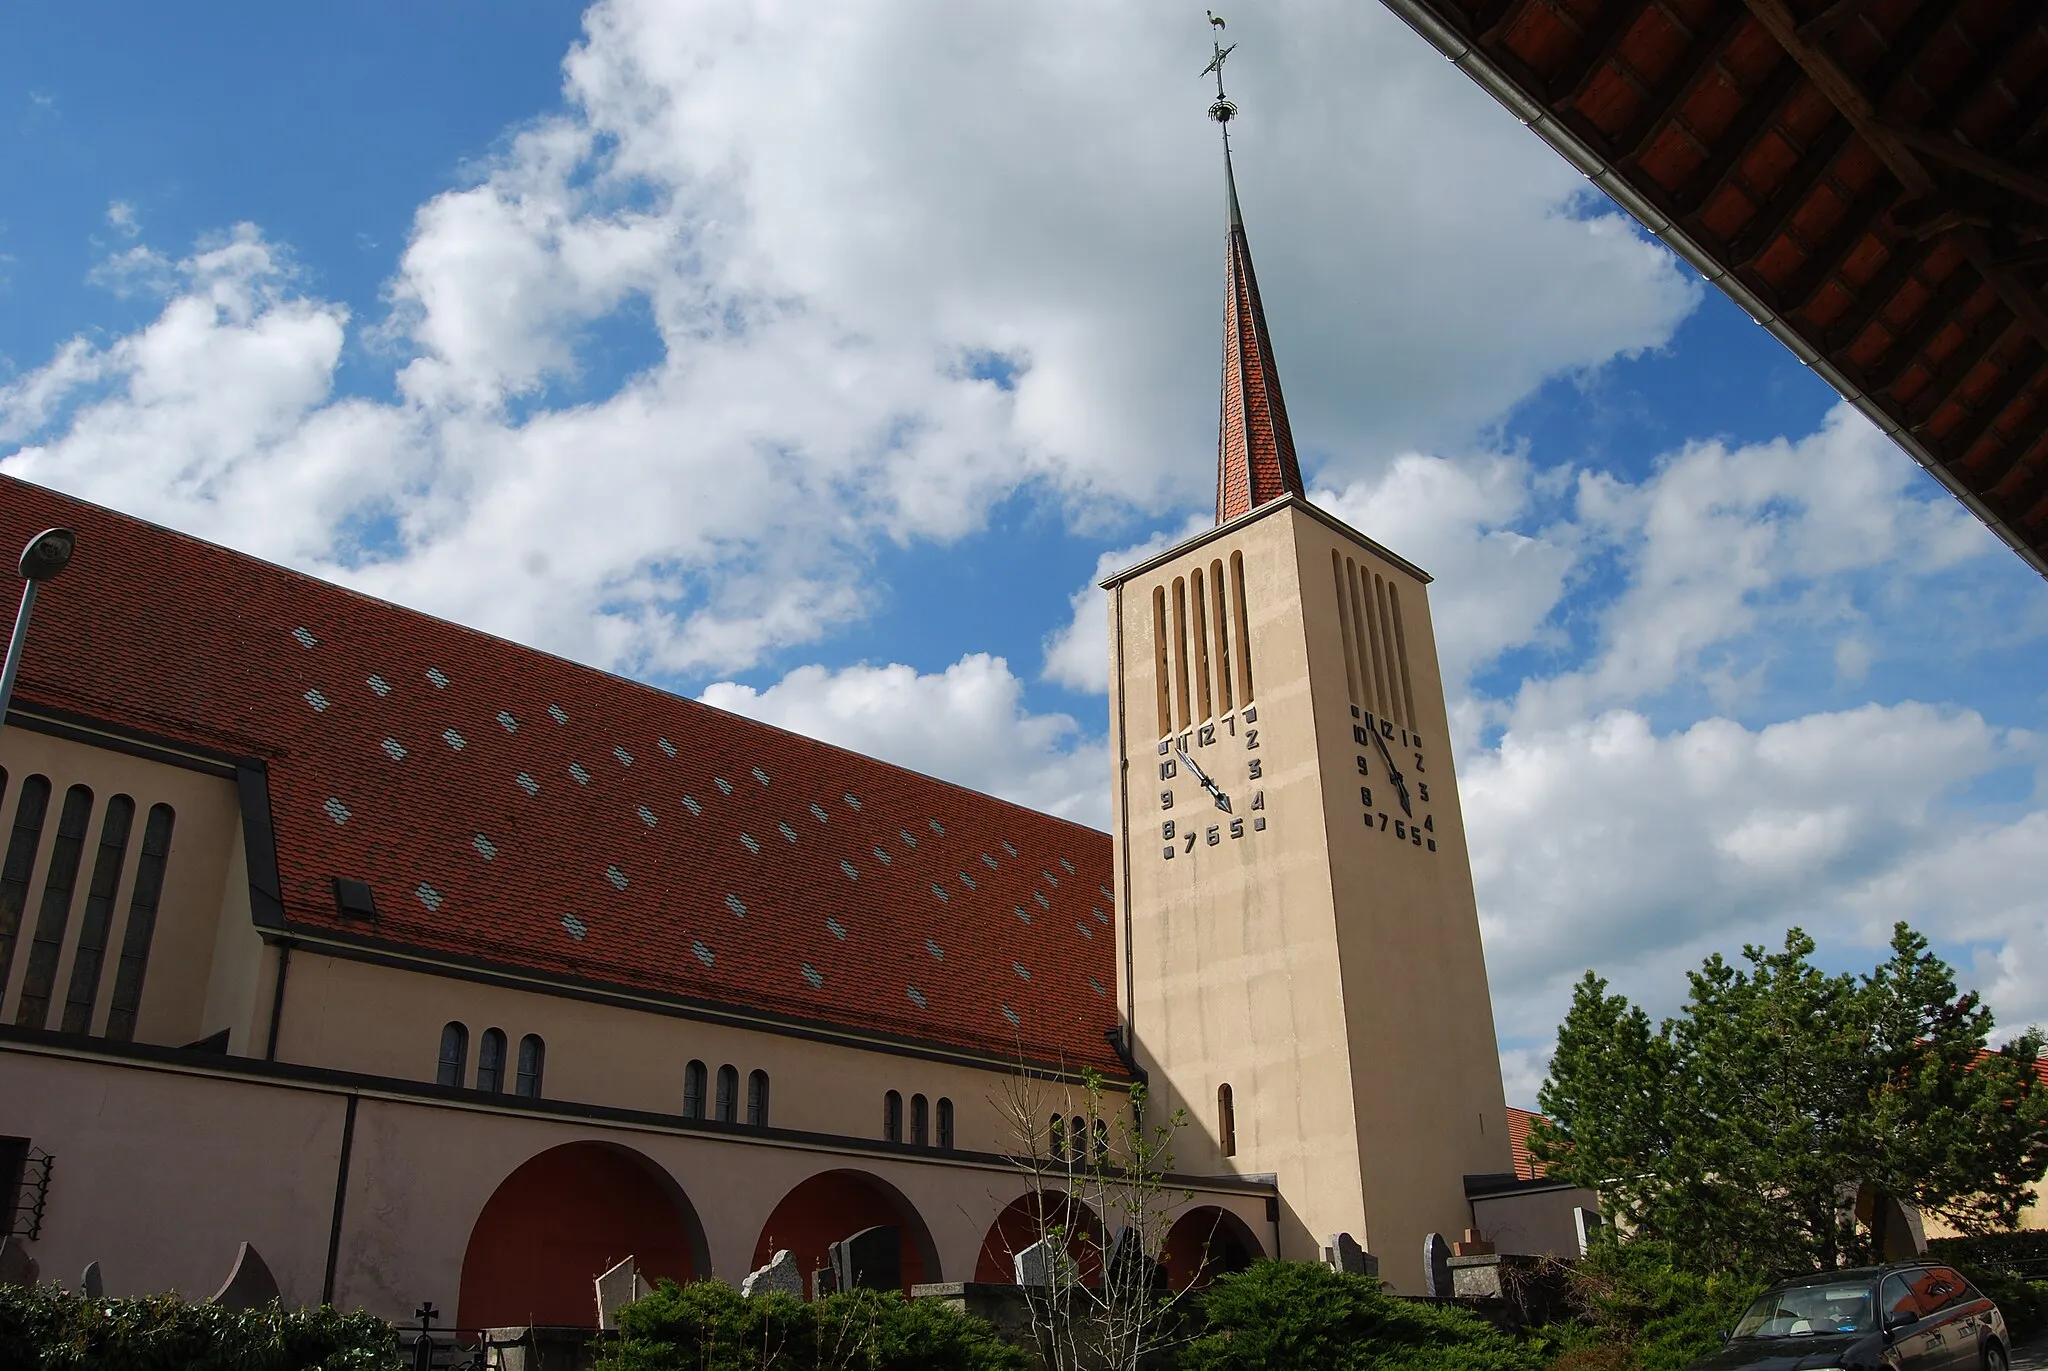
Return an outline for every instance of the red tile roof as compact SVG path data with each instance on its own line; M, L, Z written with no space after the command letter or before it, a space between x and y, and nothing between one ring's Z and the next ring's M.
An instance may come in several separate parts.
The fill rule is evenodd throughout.
M522 969L1018 1058L1122 1073L1102 1034L1116 1023L1110 845L1107 835L371 598L9 478L0 477L0 550L58 523L79 531L76 562L40 596L16 700L266 761L285 917L310 929L363 931L336 914L331 878L362 878L375 889L378 939Z
M1543 1117L1533 1112L1508 1105L1506 1112L1508 1130L1514 1174L1521 1179L1536 1179L1545 1175L1545 1168L1530 1156L1527 1145L1532 1122Z
M1219 525L1286 494L1305 495L1292 436L1226 148L1229 217L1216 516Z

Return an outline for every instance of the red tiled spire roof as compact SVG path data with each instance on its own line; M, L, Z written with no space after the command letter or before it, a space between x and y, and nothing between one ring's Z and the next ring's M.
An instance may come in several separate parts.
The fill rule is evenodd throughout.
M1217 523L1224 523L1281 496L1305 493L1239 205L1226 141L1225 156L1229 220L1216 509Z
M14 703L265 762L284 919L293 927L776 1019L1124 1075L1103 1033L1117 1024L1110 838L1095 831L375 599L3 476L0 480L0 547L17 547L38 529L63 524L79 532L78 557L40 599ZM332 878L367 880L378 907L374 925L339 917Z

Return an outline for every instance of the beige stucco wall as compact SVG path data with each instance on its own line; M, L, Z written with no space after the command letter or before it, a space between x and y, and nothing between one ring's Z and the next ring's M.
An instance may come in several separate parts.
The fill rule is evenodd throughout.
M0 1046L0 1130L22 1134L56 1157L44 1232L29 1248L47 1277L72 1283L87 1261L100 1260L110 1294L172 1290L203 1297L221 1284L240 1241L252 1241L275 1273L288 1303L315 1303L321 1294L347 1098L335 1088L254 1081L200 1066L165 1068L52 1049ZM477 1216L501 1181L528 1158L562 1143L595 1139L631 1148L678 1183L702 1224L714 1275L736 1282L746 1274L755 1244L776 1204L802 1180L822 1172L851 1168L877 1178L909 1197L934 1241L941 1269L930 1279L969 1279L994 1216L1028 1187L1014 1169L965 1158L888 1156L765 1138L709 1137L680 1128L561 1118L368 1092L359 1095L336 1270L336 1304L403 1320L423 1299L456 1310L464 1251ZM1217 1204L1235 1213L1261 1242L1271 1243L1262 1197L1238 1193L1208 1193L1197 1186L1193 1204Z
M1574 1210L1581 1208L1598 1214L1598 1198L1593 1192L1582 1189L1560 1189L1477 1198L1471 1202L1473 1226L1503 1254L1551 1255L1568 1258L1582 1256Z
M93 1032L104 1033L149 809L156 803L170 804L176 813L171 846L137 1022L136 1041L172 1045L188 1043L231 1024L208 1021L209 987L220 942L218 914L229 870L241 851L239 806L234 782L220 776L12 726L0 729L0 764L7 772L6 793L0 800L0 847L9 841L24 779L35 773L49 777L52 792L23 916L22 938L0 999L0 1021L14 1023L27 964L27 944L38 918L64 796L74 783L92 789L94 805L76 882L47 1027L60 1023L107 801L124 792L136 802L95 1008ZM229 957L253 958L253 931ZM224 1011L236 998L224 994L218 1000ZM240 968L231 973L248 979L254 968ZM247 910L246 880L239 897Z
M1488 991L1424 586L1405 571L1293 506L1277 506L1146 569L1112 593L1112 719L1120 743L1118 880L1128 882L1128 942L1118 928L1137 1052L1167 1104L1186 1108L1200 1131L1181 1158L1193 1168L1277 1173L1284 1203L1283 1256L1310 1260L1333 1233L1347 1230L1381 1257L1381 1275L1405 1292L1422 1288L1421 1241L1431 1231L1454 1236L1468 1221L1463 1175L1509 1171L1509 1150ZM1159 778L1152 588L1243 552L1259 748L1248 747L1247 720L1219 721L1216 743L1189 749L1249 820L1248 797L1263 791L1268 829L1210 847L1205 830L1222 816L1181 767L1170 782ZM1363 832L1348 693L1328 549L1341 542L1348 554L1401 581L1407 650L1430 776L1439 850L1434 854ZM1217 1086L1228 1082L1235 1098L1237 1155L1226 1160L1217 1146ZM1195 819L1203 836L1193 851L1165 858L1164 822Z

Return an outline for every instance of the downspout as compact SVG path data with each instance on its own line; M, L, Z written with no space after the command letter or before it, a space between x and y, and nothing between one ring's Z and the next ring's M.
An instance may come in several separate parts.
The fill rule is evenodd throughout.
M289 964L293 943L281 940L278 944L278 956L274 986L273 1003L271 1009L264 1060L273 1063L276 1058Z
M352 1092L347 1099L338 1164L322 1293L322 1304L331 1306L334 1300L340 1243L359 1096Z
M1125 703L1123 582L1119 580L1112 590L1112 610L1113 622L1112 705L1116 712L1118 771L1118 805L1124 957L1124 1022L1109 1034L1113 1050L1136 1082L1149 1086L1149 1076L1135 1060L1134 967L1129 827L1127 723Z

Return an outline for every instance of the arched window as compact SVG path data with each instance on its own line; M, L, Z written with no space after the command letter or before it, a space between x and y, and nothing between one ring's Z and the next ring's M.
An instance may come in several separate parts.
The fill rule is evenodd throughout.
M730 1064L720 1066L717 1076L716 1099L716 1117L718 1121L729 1123L736 1122L737 1113L738 1075L736 1068Z
M497 1093L503 1091L507 1044L506 1036L502 1030L494 1027L485 1031L480 1040L476 1082L476 1090L487 1093Z
M1085 1164L1088 1135L1086 1120L1077 1115L1069 1120L1068 1142L1070 1151L1070 1161L1076 1165Z
M63 1032L86 1034L91 1028L115 907L115 898L131 832L135 806L133 799L123 793L111 797L103 817L98 850L88 888L62 1021Z
M449 1022L444 1027L441 1037L439 1064L436 1079L439 1085L461 1088L465 1082L467 1060L468 1032L465 1025L459 1022Z
M884 1140L891 1142L901 1142L903 1126L903 1100L901 1094L893 1089L885 1093L884 1108Z
M749 1073L747 1097L747 1121L750 1126L765 1127L769 1121L769 1078L766 1072L758 1069Z
M916 1146L927 1146L929 1142L929 1104L927 1098L922 1093L913 1095L911 1102L911 1143Z
M68 789L61 811L27 959L26 972L18 1001L16 1025L38 1029L45 1027L68 926L74 892L87 838L94 797L90 788L75 784Z
M51 786L46 776L32 775L25 780L18 795L11 835L0 874L0 988L5 986L15 952L46 815Z
M942 1097L936 1103L936 1124L937 1146L943 1150L951 1150L954 1146L954 1106L950 1098Z
M1227 1083L1219 1085L1217 1095L1218 1119L1218 1135L1222 1155L1226 1157L1234 1156L1236 1149L1233 1094L1231 1086Z
M528 1034L523 1037L519 1046L515 1092L519 1096L527 1098L541 1097L545 1051L544 1042L538 1035Z
M690 1119L703 1119L705 1114L708 1074L707 1066L700 1060L692 1060L686 1065L683 1095L683 1116Z
M129 1041L133 1039L174 824L174 811L166 804L153 805L147 818L122 947L116 971L106 1035L111 1041Z
M1102 1165L1109 1159L1110 1129L1107 1119L1096 1118L1093 1125L1093 1158L1096 1165Z
M1056 1164L1064 1160L1066 1155L1066 1129L1065 1120L1055 1113L1049 1121L1049 1141L1048 1154L1049 1160Z

